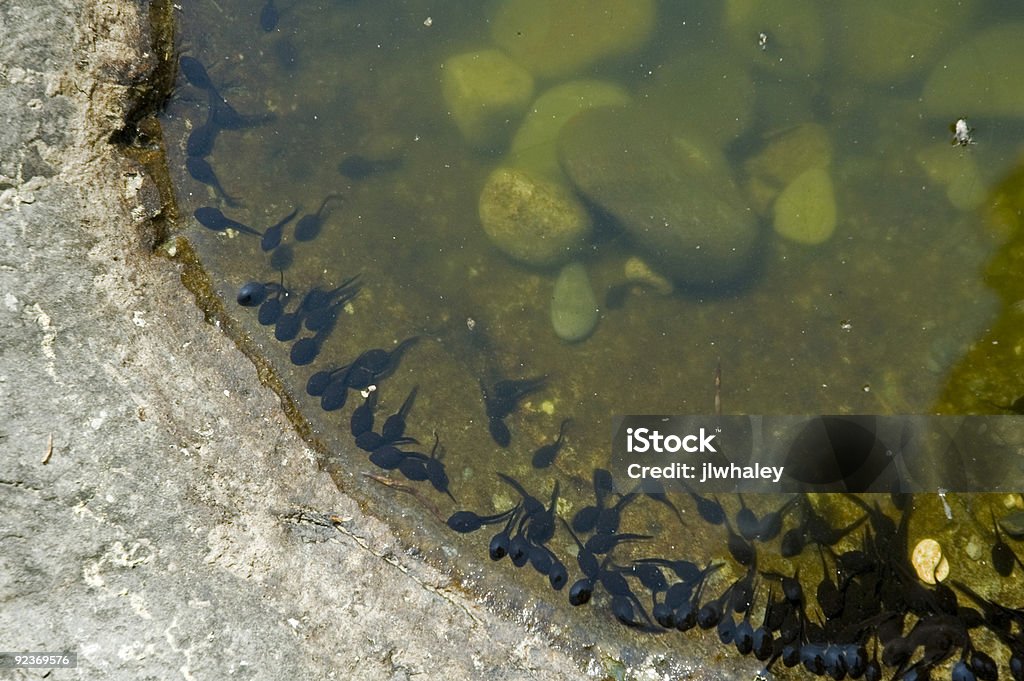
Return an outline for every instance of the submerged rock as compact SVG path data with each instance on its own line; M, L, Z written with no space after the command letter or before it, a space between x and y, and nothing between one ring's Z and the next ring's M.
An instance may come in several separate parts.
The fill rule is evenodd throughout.
M935 61L936 57L948 46L960 44L963 27L969 25L976 0L910 0L859 0L855 2L837 3L835 8L838 24L843 29L836 32L835 49L841 68L848 74L859 81L871 83L890 83L905 80ZM981 73L980 67L975 63L974 72Z
M1006 534L1016 539L1024 539L1024 511L1014 511L999 519L999 525Z
M545 267L558 265L567 261L586 243L591 231L590 216L578 198L562 184L517 169L497 168L489 177L480 196L479 213L483 229L494 245L514 259L526 264Z
M757 222L731 177L724 158L715 149L674 134L664 123L637 109L615 109L601 108L582 113L563 128L558 150L563 169L585 196L615 217L655 268L680 283L702 287L725 284L744 276L752 262L759 233Z
M512 0L504 0L498 7L491 24L494 42L538 78L562 78L577 74L598 61L628 54L640 48L647 40L654 26L656 8L653 0Z
M981 32L965 42L948 56L937 62L924 87L922 101L927 112L934 115L948 117L951 121L960 116L1024 117L1024 41L1020 40L1024 32L1024 22L1004 24Z
M624 274L627 281L650 289L660 295L666 296L673 294L674 286L670 280L656 272L641 258L634 256L627 259L624 265Z
M563 340L573 342L582 340L591 334L598 321L599 314L597 301L585 268L581 262L574 261L563 267L555 283L551 304L551 320L556 335Z
M772 136L760 152L746 161L744 167L749 174L758 176L776 186L783 187L795 179L798 175L811 168L826 168L830 165L832 157L832 144L827 131L822 125L811 122L791 128Z
M811 168L795 178L780 194L774 205L774 230L781 236L795 242L810 245L820 244L829 239L835 230L837 219L837 213L833 186L828 170L821 168Z
M587 109L604 106L624 106L630 102L629 94L621 87L608 82L593 80L579 80L562 84L546 91L534 102L514 137L505 160L507 165L524 170L536 176L564 183L565 177L560 168L557 156L557 140L562 127L570 118Z
M930 179L941 184L945 187L947 199L957 210L968 211L977 208L985 201L987 189L974 155L967 151L953 147L949 143L939 142L921 149L916 156L917 161Z
M498 148L506 143L513 133L510 126L522 116L533 97L534 85L532 75L498 50L485 50L455 55L444 62L442 78L442 91L445 102L455 122L466 141L477 148L488 149Z
M738 62L733 51L722 47L687 53L658 69L650 85L639 95L648 103L685 122L688 129L696 132L717 145L723 146L733 141L748 129L753 119L756 88L744 65Z
M827 40L822 9L824 5L818 0L727 0L724 4L724 22L736 55L744 61L775 74L806 79L807 75L819 72L825 63ZM763 34L763 44L759 37Z
M817 123L806 123L775 134L768 140L763 149L744 163L744 168L748 176L746 186L748 194L759 213L765 213L785 187L805 171L812 168L829 168L832 156L832 144L826 129Z

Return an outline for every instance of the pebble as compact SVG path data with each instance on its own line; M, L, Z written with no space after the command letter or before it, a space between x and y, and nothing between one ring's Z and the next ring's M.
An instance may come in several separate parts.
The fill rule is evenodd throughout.
M654 271L644 259L634 256L627 259L624 265L624 273L627 281L646 287L661 295L667 296L673 294L674 286L670 280Z
M575 261L564 266L555 282L551 305L551 319L556 336L568 342L581 341L590 335L596 326L599 314L597 301L584 266L581 262Z
M538 78L565 78L580 73L596 63L632 53L645 45L655 26L657 6L655 0L631 0L625 3L618 0L503 0L498 3L490 25L493 42Z
M505 159L505 165L531 173L535 177L561 182L568 182L560 167L556 146L560 132L566 123L581 112L595 107L624 106L630 102L630 96L620 85L600 80L578 80L560 84L547 90L530 105L529 110L515 134Z
M962 211L970 211L978 207L985 201L987 189L974 155L956 148L945 142L938 142L922 149L916 155L917 160L929 179L944 186L946 190L946 196L952 206Z
M832 181L827 170L820 168L813 168L797 176L780 194L774 205L774 230L781 236L792 241L808 245L815 245L827 241L835 230L837 219L837 212Z
M833 146L829 134L825 127L817 123L809 122L770 135L761 151L743 163L747 174L758 176L771 185L781 188L789 184L801 174L811 168L828 168L832 162Z
M934 584L938 581L942 581L949 575L949 565L947 559L943 556L940 544L933 539L927 538L920 541L915 547L912 554L911 561L918 576L922 581L928 584Z
M512 258L525 264L542 267L557 266L569 260L589 240L592 224L587 210L570 189L560 183L520 170L508 168L497 168L488 179L479 199L479 213L483 229L494 245Z
M1016 539L1024 538L1024 511L1019 510L1008 514L999 519L998 524L1006 534Z
M534 84L532 75L498 50L484 50L456 55L446 60L442 68L442 91L445 103L454 121L467 142L480 149L496 149L506 144L512 133L510 122L517 121L525 112L533 97Z

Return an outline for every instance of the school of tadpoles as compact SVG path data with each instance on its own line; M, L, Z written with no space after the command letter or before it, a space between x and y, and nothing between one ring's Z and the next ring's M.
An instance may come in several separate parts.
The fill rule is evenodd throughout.
M488 557L538 571L572 606L604 609L625 626L649 633L713 629L721 642L764 663L765 674L780 666L801 666L813 675L842 679L922 681L938 670L950 669L951 681L995 681L1001 676L1024 681L1024 609L985 598L963 582L927 584L920 579L910 562L908 540L914 498L894 495L883 504L847 494L848 502L860 508L858 520L835 528L806 495L792 495L775 510L758 517L739 497L739 508L730 511L717 499L686 491L700 521L723 529L729 558L739 566L741 576L730 582L719 575L725 561L700 565L683 556L622 557L622 544L631 544L630 556L641 554L651 535L619 531L625 514L641 503L663 504L685 526L683 515L667 491L618 491L610 471L593 471L593 501L568 518L558 516L559 482L555 479L548 490L532 492L507 474L497 475L518 501L508 509L458 510L446 520L454 532L488 534ZM373 466L428 485L457 504L436 437L428 453L407 429L419 388L412 388L398 410L383 418L375 411L385 382L419 338L414 335L389 349L372 348L310 374L304 390L327 412L344 409L352 392L363 400L350 414L349 429L355 445ZM358 273L331 289L290 290L283 280L295 254L284 236L298 209L263 230L229 219L218 207L201 207L193 213L198 224L217 232L233 231L256 238L280 279L245 283L235 298L240 306L255 309L261 326L273 327L276 340L291 344L290 359L295 366L314 364L346 305L355 300L364 284ZM220 130L264 124L270 115L244 116L228 103L198 60L183 55L178 64L187 82L208 94L207 119L193 129L186 143L188 171L193 178L210 186L229 208L238 202L224 191L206 159ZM506 422L526 395L544 389L548 376L481 382L481 409L496 445L507 448L513 436ZM791 561L808 551L819 555L822 577L810 594L797 568L788 574L759 568L758 556L766 550ZM990 568L1005 579L1024 566L995 524ZM298 218L292 231L294 242L315 240L327 217L324 209L339 196L327 195L316 212ZM555 439L538 447L531 461L537 470L550 466L561 449L569 420L565 419ZM1001 665L983 649L997 640L1009 651ZM561 555L553 547L555 535L571 540L576 556ZM278 18L270 1L260 19L264 29Z

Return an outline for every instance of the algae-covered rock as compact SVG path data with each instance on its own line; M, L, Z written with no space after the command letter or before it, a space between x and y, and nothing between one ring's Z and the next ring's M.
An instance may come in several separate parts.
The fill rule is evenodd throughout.
M777 74L805 79L808 75L818 73L824 64L828 42L822 12L823 3L818 0L725 0L724 7L724 23L737 56L764 70ZM759 38L764 34L763 44Z
M904 80L932 64L942 51L961 42L961 33L968 24L976 3L972 0L858 0L836 4L837 22L843 28L836 32L835 50L842 69L855 79L870 83L890 83Z
M498 50L484 50L457 55L446 60L442 68L442 91L445 102L457 126L468 143L481 149L493 149L504 145L512 135L511 127L522 116L533 97L534 87L533 76Z
M816 123L806 123L772 135L761 150L743 164L747 175L745 189L759 213L765 212L772 204L783 189L799 175L811 168L827 168L832 162L832 143L826 128Z
M819 244L829 239L835 230L837 219L837 213L833 185L828 171L822 168L811 168L798 176L786 187L776 200L774 207L774 230L781 236L795 242L811 245Z
M962 211L972 210L983 204L987 192L977 162L972 154L961 149L952 147L947 143L937 143L920 150L916 156L918 162L931 180L940 183L945 189L947 198L953 206Z
M745 273L753 257L758 234L757 222L732 179L720 152L681 136L647 113L636 109L599 108L577 115L564 128L559 142L560 160L567 174L585 196L615 217L656 269L680 283L704 287L731 282Z
M700 135L719 146L729 143L748 129L753 118L755 86L745 67L738 62L733 51L722 48L702 50L686 54L659 68L652 82L642 92L647 104L663 109L694 134Z
M826 168L830 165L832 157L832 142L826 129L818 123L804 123L774 135L768 140L762 150L745 162L744 166L747 172L779 186L784 186L810 168Z
M501 0L491 24L493 41L538 78L563 78L575 75L599 61L632 53L645 44L655 24L656 4L653 0L508 0Z
M934 115L947 117L951 120L963 116L1024 117L1024 23L1018 22L999 26L982 31L964 42L948 56L939 60L927 80L923 92L922 101L927 112Z
M589 214L576 196L564 185L512 168L497 168L489 177L480 196L479 213L483 229L494 245L511 257L523 263L536 266L553 266L566 262L586 243L591 231L591 222Z
M559 133L566 121L581 111L600 106L623 106L631 100L627 92L618 85L602 81L590 80L580 80L562 84L547 91L536 100L514 137L505 160L506 165L521 169L536 176L559 182L565 182L565 178L559 166L556 145Z
M551 304L551 320L556 335L563 340L573 342L582 340L591 334L598 321L599 314L597 301L584 266L581 262L575 261L564 266L560 272L554 287Z
M652 269L646 261L636 256L632 256L624 262L624 275L627 281L652 290L660 295L671 295L674 291L674 285L670 280Z

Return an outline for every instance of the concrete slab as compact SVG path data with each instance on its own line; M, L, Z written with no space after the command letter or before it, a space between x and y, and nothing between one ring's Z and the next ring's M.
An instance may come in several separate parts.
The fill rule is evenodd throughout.
M406 552L383 523L363 514L353 500L341 494L285 418L276 395L260 383L254 366L202 314L180 282L180 268L143 248L153 194L134 167L106 142L124 118L133 82L148 64L139 5L128 0L46 0L0 5L0 328L0 648L9 651L78 651L78 669L53 672L52 678L125 679L302 678L571 679L584 677L574 661L533 632L489 612L451 587L447 577ZM46 670L14 671L16 678L39 678Z

